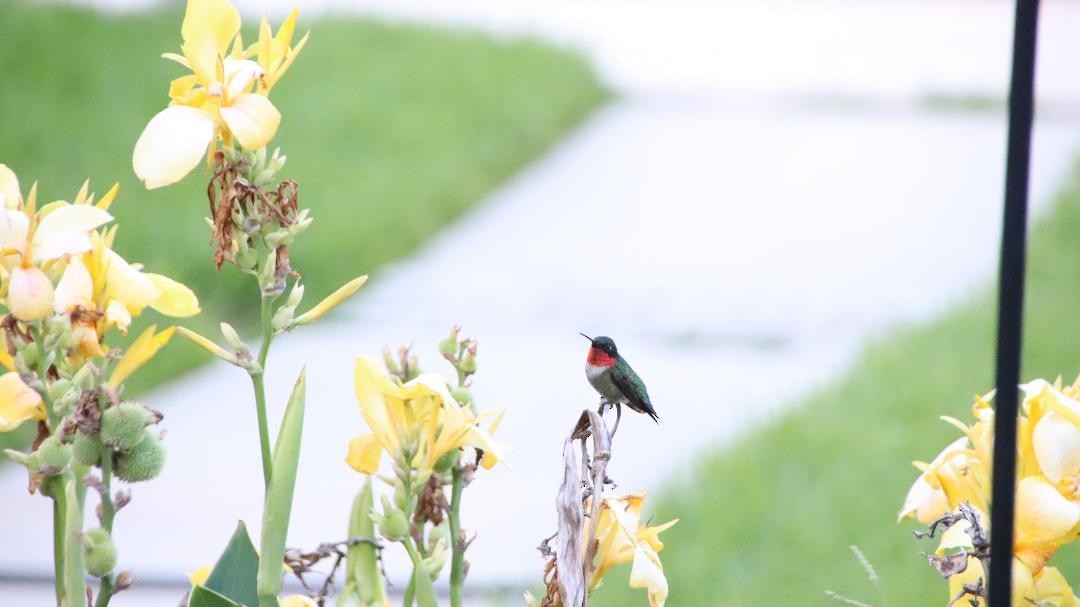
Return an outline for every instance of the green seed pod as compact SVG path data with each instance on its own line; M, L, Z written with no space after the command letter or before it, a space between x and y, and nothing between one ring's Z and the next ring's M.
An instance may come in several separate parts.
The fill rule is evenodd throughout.
M117 549L109 534L105 529L96 528L83 533L81 540L83 547L83 559L88 572L97 577L104 577L114 570L117 560Z
M126 482L139 482L154 479L161 471L165 462L165 450L159 438L150 429L144 429L142 438L133 449L118 456L115 471L117 477Z
M72 458L72 451L71 446L64 444L55 436L48 436L39 446L35 453L38 465L37 469L41 472L48 475L53 475L66 468L69 464Z
M400 541L408 535L409 531L409 523L402 511L392 506L386 496L382 497L383 516L372 516L378 525L380 533L387 539L391 541Z
M451 393L458 405L463 406L469 406L473 399L471 392L467 388L459 387L454 389Z
M134 401L127 401L105 410L101 419L101 438L104 443L120 451L130 451L143 439L145 427L153 421L152 414L140 404Z
M471 352L467 352L460 364L460 368L463 373L470 374L476 373L477 369L477 361L475 355Z
M72 445L72 455L77 462L86 466L94 466L100 464L102 446L100 440L96 437L81 433L77 433L74 438Z

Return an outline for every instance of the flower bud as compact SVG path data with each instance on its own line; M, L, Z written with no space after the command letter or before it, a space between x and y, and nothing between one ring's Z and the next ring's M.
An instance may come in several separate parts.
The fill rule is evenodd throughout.
M72 376L71 381L73 385L82 390L90 389L93 385L93 373L89 365L81 368Z
M473 402L473 397L470 391L467 388L459 387L452 390L451 394L457 404L463 407L468 406Z
M438 348L441 355L449 360L453 361L456 356L458 348L458 328L456 325L451 331L450 335L439 342Z
M235 329L228 322L222 322L220 325L220 329L223 336L228 343L235 348L237 352L249 352L250 350L240 337Z
M388 346L384 346L382 351L384 359L384 363L390 373L396 375L400 373L398 366L397 360L395 359L391 350Z
M26 322L40 320L52 314L54 305L54 288L48 277L41 269L34 267L27 268L17 267L11 273L6 301L7 306L12 314L19 320Z
M153 416L147 409L137 402L133 401L126 401L104 411L101 418L101 439L107 445L121 451L129 451L136 447L144 438L144 430L153 420Z
M382 500L383 512L382 516L372 515L377 524L381 535L391 541L400 541L407 537L409 530L409 524L403 512L399 509L393 506L387 498L383 495Z
M82 556L88 572L97 577L103 577L109 574L115 567L117 560L117 549L109 534L105 529L95 528L83 533L80 539L83 547Z
M95 466L100 462L102 445L100 440L96 437L81 433L75 435L72 445L72 454L75 461L86 466Z
M477 369L477 360L474 352L471 348L466 353L460 364L460 370L466 374L474 374Z
M429 575L432 579L436 579L446 563L448 554L447 547L448 543L440 540L435 545L429 556L422 561Z
M68 390L72 385L70 380L63 378L61 378L54 381L49 385L47 390L49 398L54 401L63 397Z
M117 477L129 483L150 480L157 476L163 468L165 461L165 450L159 438L150 429L145 429L143 437L132 450L119 456L115 472Z
M72 458L72 451L71 446L62 443L57 436L49 436L41 443L35 452L37 463L37 468L39 472L48 476L57 474L68 466Z
M461 449L454 449L444 454L435 464L435 471L441 474L446 473L456 466L460 459L462 453Z

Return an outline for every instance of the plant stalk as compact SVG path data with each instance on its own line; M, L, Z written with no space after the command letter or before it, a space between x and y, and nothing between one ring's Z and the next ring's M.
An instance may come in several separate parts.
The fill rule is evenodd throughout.
M112 467L112 450L104 446L102 450L101 470L102 472L101 481L104 489L101 494L101 525L111 537L115 512L115 505L112 498L111 489ZM93 607L106 607L111 599L114 592L115 577L112 572L101 579L98 595Z
M461 607L463 599L464 573L464 555L465 545L461 536L460 523L461 496L464 486L463 476L460 467L454 466L452 473L452 492L449 519L452 553L450 577L450 601L451 607Z
M62 604L65 592L64 577L64 557L65 545L64 540L65 536L66 498L62 487L58 487L58 479L49 479L50 488L48 492L53 500L53 531L54 575L56 602L58 607Z
M272 474L272 459L267 416L266 395L264 379L266 362L273 336L272 319L272 306L274 298L270 297L263 297L261 303L261 326L263 335L258 358L259 370L251 375L255 397L264 481L264 486L268 488Z

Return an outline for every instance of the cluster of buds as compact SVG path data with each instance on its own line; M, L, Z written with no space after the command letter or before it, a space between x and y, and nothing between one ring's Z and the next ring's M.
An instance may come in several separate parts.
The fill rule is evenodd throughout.
M471 541L460 525L461 494L480 468L490 468L503 460L503 448L491 438L503 416L504 410L478 412L468 387L476 370L476 340L459 338L460 327L455 327L448 338L440 343L440 352L453 364L459 380L454 386L435 374L423 372L408 348L401 348L396 358L384 350L385 367L364 357L357 360L355 386L361 412L371 431L350 441L347 464L365 475L376 475L386 456L392 475L379 476L390 489L374 508L370 476L357 500L350 529L361 537L374 537L375 530L385 541L402 544L414 566L413 582L417 599L422 606L431 604L425 596L433 597L432 583L450 562L451 593L460 592L467 566L463 555ZM370 545L358 545L350 549L350 560L366 566L347 568L346 588L363 606L384 604L378 601L385 593Z
M1080 539L1080 399L1080 378L1071 386L1062 386L1059 379L1054 385L1040 379L1022 386L1025 395L1018 425L1019 431L1016 489L1016 525L1013 572L1014 603L1030 602L1049 607L1070 607L1080 603L1058 569L1047 564L1060 547ZM994 409L989 405L992 395L977 397L972 411L976 420L971 426L948 416L942 418L965 433L929 463L914 462L921 473L911 488L898 517L914 519L930 527L931 533L943 528L939 547L929 559L942 576L949 580L949 598L957 602L965 597L975 607L984 605L985 569L990 550L989 537L981 530L990 508ZM917 534L932 537L934 533Z

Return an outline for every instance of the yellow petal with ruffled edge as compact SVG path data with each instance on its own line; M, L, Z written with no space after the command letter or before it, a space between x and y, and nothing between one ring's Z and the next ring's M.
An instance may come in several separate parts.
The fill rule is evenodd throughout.
M77 256L70 259L55 289L54 310L58 313L68 313L79 307L89 310L94 310L93 297L94 287L92 278L81 257Z
M0 376L0 432L12 431L26 420L45 420L46 414L42 400L39 394L24 383L18 374L14 372L9 372Z
M197 297L191 289L181 283L163 275L148 273L144 275L160 290L160 296L149 304L153 309L168 316L177 317L188 317L196 315L201 311Z
M204 73L211 74L215 72L218 59L226 53L228 46L240 30L241 18L236 8L227 0L189 0L181 29L184 51L189 60L193 60Z
M175 331L175 327L170 327L157 334L155 324L148 328L131 344L118 362L107 383L111 387L116 388L134 372L153 357L171 338Z
M266 97L256 94L243 94L234 99L230 105L221 107L219 111L221 117L232 134L243 147L249 150L256 150L263 147L273 138L280 123L281 116L277 109Z
M346 463L355 470L364 474L374 474L378 469L383 448L375 434L365 434L350 440L346 459Z
M178 182L200 163L214 139L215 129L214 119L194 107L178 105L166 108L154 116L147 125L137 141L133 153L133 170L148 190Z
M22 200L20 186L16 175L6 164L0 164L0 209L13 209L18 207Z

